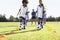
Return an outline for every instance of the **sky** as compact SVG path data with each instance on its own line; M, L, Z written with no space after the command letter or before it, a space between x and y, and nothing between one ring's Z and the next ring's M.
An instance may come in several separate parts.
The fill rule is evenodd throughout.
M5 14L7 19L8 17L9 19L10 15L13 15L14 17L18 17L16 16L18 12L18 9L19 11L21 4L22 6L22 0L0 0L0 14L3 15ZM60 0L43 0L43 3L46 9L47 18L49 16L57 17L60 16ZM31 17L31 12L33 8L36 12L37 8L38 4L39 6L39 0L28 0L29 2L28 6L29 10L28 8L29 12L30 10L29 17Z

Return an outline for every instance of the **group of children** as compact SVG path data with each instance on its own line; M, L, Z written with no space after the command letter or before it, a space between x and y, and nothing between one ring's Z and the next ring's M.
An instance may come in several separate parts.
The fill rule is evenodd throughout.
M46 22L44 20L46 19L45 15L46 17L45 13L44 6L42 2L42 0L39 0L39 4L37 8L37 10L38 11L34 12L34 8L32 14L32 19L36 19L37 17L38 24L37 29L42 29L43 27L43 22ZM28 4L28 0L23 0L22 3L23 4L19 10L18 14L16 15L20 14L19 19L20 17L20 23L19 30L23 29L27 29L25 28L26 26L26 24L28 20L28 12L29 14L27 4ZM23 26L22 27L22 25L23 25Z

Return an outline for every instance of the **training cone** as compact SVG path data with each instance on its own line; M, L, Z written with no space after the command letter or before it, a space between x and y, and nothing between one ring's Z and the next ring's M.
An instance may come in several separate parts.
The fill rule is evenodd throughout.
M20 29L16 28L16 32L17 31Z
M10 34L14 34L14 31L11 31Z
M46 28L47 26L49 30L53 30L51 25L47 24L45 24Z
M1 34L0 33L0 38L5 38L6 36L7 35Z
M56 30L53 30L54 33L57 33Z

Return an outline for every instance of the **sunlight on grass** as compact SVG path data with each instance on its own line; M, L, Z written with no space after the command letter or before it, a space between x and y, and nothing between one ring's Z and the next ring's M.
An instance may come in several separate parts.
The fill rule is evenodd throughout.
M6 37L4 38L0 38L0 40L60 40L60 30L59 32L60 28L59 25L60 27L60 23L56 22L46 22L49 24L58 32L56 33L55 33L51 31L46 27L44 26L45 27L41 30L36 30L36 25L35 24L31 25L31 23L28 23L26 29L25 30L15 31L14 32L14 34L8 34L13 30L15 30L16 30L16 29L19 25L19 23L17 22L1 22L0 25L0 34L6 34Z

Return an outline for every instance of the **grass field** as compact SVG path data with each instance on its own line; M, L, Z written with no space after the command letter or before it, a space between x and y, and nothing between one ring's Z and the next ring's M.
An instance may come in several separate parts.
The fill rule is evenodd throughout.
M0 40L60 40L60 22L47 22L47 24L51 25L54 30L55 28L56 33L55 33L51 31L45 26L44 27L42 30L36 30L36 25L35 24L31 25L30 21L27 25L26 29L24 30L15 31L18 26L19 26L19 22L0 22L0 34L5 34L5 37L4 38L0 38ZM10 34L11 30L12 32L14 29L14 34Z

